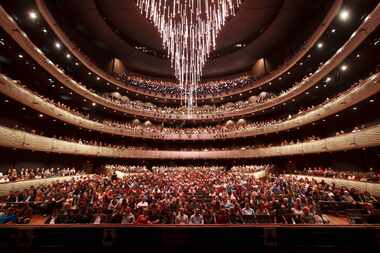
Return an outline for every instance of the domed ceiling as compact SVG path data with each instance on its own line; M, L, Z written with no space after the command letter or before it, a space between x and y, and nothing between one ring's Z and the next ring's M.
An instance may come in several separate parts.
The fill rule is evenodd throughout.
M112 56L116 57L122 60L129 71L150 76L173 78L174 75L162 46L161 38L157 30L138 11L135 1L115 0L64 0L45 1L51 12L71 38L87 53L96 60L105 66ZM257 59L271 54L275 51L284 49L284 43L295 41L295 37L304 32L306 23L315 27L321 20L333 1L319 0L312 1L296 0L245 0L236 16L232 17L223 28L217 40L217 48L206 65L204 71L204 78L216 78L239 74L250 69ZM309 30L308 36L313 31Z

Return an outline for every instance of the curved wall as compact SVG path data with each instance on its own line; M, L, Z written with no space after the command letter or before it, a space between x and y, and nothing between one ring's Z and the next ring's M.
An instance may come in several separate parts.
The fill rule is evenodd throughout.
M126 128L115 127L81 117L51 104L18 84L4 75L0 75L0 92L15 100L40 112L49 116L63 121L64 122L84 128L97 131L118 135L151 139L178 140L206 140L223 139L255 136L282 131L306 125L332 115L350 107L360 102L373 95L377 94L380 90L380 72L361 82L358 86L348 90L335 99L331 99L328 103L324 103L316 107L312 110L285 121L261 127L255 127L223 133L223 135L216 133L185 134L175 133L167 133L163 134L140 130L130 130Z
M312 48L329 26L336 16L342 6L343 0L335 0L332 6L321 23L309 39L305 43L300 50L287 61L278 68L258 80L254 81L246 88L244 90L240 89L236 91L218 95L219 96L212 96L200 97L197 99L212 99L235 95L247 90L258 87L278 77L287 71L292 67ZM100 68L81 52L79 48L71 41L67 35L61 28L52 15L46 5L44 0L35 0L37 6L42 16L56 35L75 57L79 60L90 70L107 81L112 83L118 86L129 90L133 92L149 96L157 97L163 99L174 99L178 100L178 98L173 98L169 96L165 96L164 94L153 94L149 92L145 92L132 87L126 86L126 83L120 81L110 75Z
M22 32L14 21L5 11L1 6L0 11L0 24L29 55L58 80L64 85L86 98L109 108L134 115L158 119L195 120L204 120L217 119L247 115L252 115L256 112L267 109L291 99L307 90L320 81L325 76L342 62L352 51L356 49L371 32L376 29L380 21L380 3L367 17L357 30L351 37L336 53L333 57L329 60L311 76L292 89L286 94L264 103L257 106L249 107L240 110L236 110L217 114L204 114L180 115L164 114L147 111L140 111L127 108L116 104L90 91L72 79L59 69L28 39L26 34Z
M244 150L239 149L215 151L178 151L156 150L126 149L120 149L75 143L32 134L22 131L0 126L0 146L37 151L68 154L108 157L117 158L148 159L163 159L167 160L196 159L233 159L256 158L297 155L338 151L357 149L367 147L374 147L380 145L380 123L378 125L361 130L361 131L323 139L315 141L301 143L297 144Z

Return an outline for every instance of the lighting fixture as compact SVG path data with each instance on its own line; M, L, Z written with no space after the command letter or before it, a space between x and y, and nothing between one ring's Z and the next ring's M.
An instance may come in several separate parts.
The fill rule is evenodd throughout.
M340 20L344 21L348 20L348 19L350 16L350 12L347 10L342 10L339 14L339 16Z
M161 36L164 48L167 52L168 57L170 61L181 90L181 95L190 114L195 101L194 96L196 96L195 92L203 72L203 68L211 52L216 49L216 40L218 35L222 28L226 23L227 19L235 15L243 0L175 0L171 1L167 0L137 0L137 6L143 16L154 24Z
M30 11L29 14L29 18L33 20L36 20L38 17L37 13L34 11Z

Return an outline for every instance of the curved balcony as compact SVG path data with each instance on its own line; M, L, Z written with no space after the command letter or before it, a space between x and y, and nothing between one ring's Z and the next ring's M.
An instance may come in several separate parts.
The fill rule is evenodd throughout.
M35 0L36 4L42 16L56 35L73 55L85 65L88 69L107 81L117 86L142 95L156 97L161 99L178 100L178 97L165 96L164 94L156 94L142 90L132 86L128 86L126 82L122 82L100 68L86 56L81 51L76 44L72 42L67 34L63 31L50 12L47 7L44 0ZM314 32L296 54L293 55L289 60L278 67L278 68L264 76L258 80L250 82L252 83L243 89L233 90L229 92L222 93L217 96L202 96L197 99L212 99L225 97L238 94L260 86L273 80L283 74L296 64L315 44L330 25L338 13L342 5L343 1L341 0L335 0L328 12L321 23Z
M310 111L297 115L293 118L276 123L259 127L248 127L245 129L220 132L216 130L209 133L179 133L174 130L164 131L164 135L159 131L154 131L154 129L145 128L137 129L129 129L126 127L121 127L111 126L104 123L91 120L63 109L42 98L3 75L0 75L0 92L17 101L39 112L67 123L80 127L101 132L117 135L141 138L171 140L208 140L249 137L283 131L303 126L335 114L352 106L376 94L380 91L380 72L373 75L334 99L329 100L321 104Z
M64 85L86 98L92 101L112 109L133 115L157 119L188 120L201 120L220 119L234 117L238 117L246 115L252 115L259 111L267 109L287 101L301 94L305 91L312 87L320 81L331 71L335 68L354 50L363 42L372 31L374 31L380 22L380 3L367 17L357 30L353 34L349 40L335 53L333 57L318 69L314 74L295 86L286 93L256 106L249 106L238 110L234 110L222 113L212 114L195 114L189 115L183 114L179 115L154 112L146 110L142 111L131 108L127 108L111 101L92 92L85 87L73 80L60 69L55 66L29 39L25 33L20 29L10 16L6 13L4 9L0 7L0 24L27 53L47 71L51 74Z
M0 126L0 145L5 147L55 153L118 158L141 159L161 159L165 160L198 159L239 159L258 158L309 154L349 150L356 149L379 146L380 144L380 124L359 131L314 141L282 146L278 146L243 150L239 149L214 151L178 151L158 150L124 149L98 146L75 143L56 139L33 134L22 131Z

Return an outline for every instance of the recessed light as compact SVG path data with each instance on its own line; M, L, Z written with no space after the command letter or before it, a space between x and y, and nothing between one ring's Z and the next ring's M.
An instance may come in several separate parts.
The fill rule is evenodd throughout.
M61 44L58 42L56 42L55 45L56 48L59 49L61 48Z
M96 80L100 80L100 77L97 77Z
M39 114L39 117L42 118L43 116L43 114Z
M21 60L24 56L22 54L19 54L18 56Z
M370 103L373 103L374 101L374 99L369 100Z
M79 66L79 63L77 62L74 63L76 64L74 65Z
M29 18L33 20L37 19L38 16L36 12L34 11L30 11L29 14Z
M49 32L48 31L46 28L44 28L41 30L45 33Z
M318 49L319 48L323 48L323 43L321 42L317 44Z
M347 10L342 10L339 14L339 16L340 20L344 21L348 20L348 19L350 16L350 12Z
M348 66L346 65L342 65L341 68L342 71L346 71L348 68Z
M357 107L353 107L353 110L357 110Z
M71 55L70 54L66 54L66 58L69 59L71 58Z
M92 106L96 106L96 103L94 102L93 101Z
M327 83L331 81L331 77L327 77L325 81Z
M334 33L336 32L336 29L332 28L334 29L331 29L331 32Z

